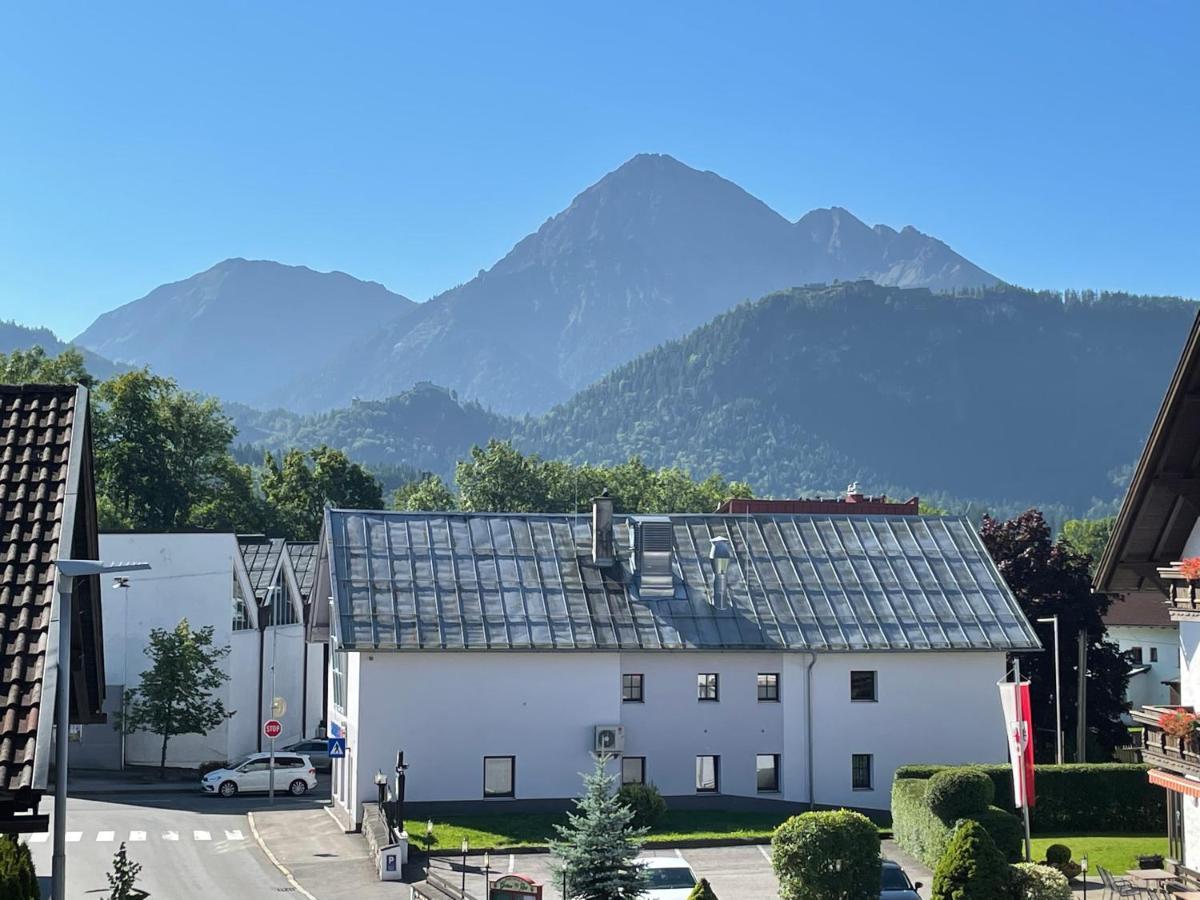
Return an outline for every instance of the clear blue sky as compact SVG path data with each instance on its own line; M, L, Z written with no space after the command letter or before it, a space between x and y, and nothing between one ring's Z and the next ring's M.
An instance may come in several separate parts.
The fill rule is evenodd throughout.
M668 3L532 3L204 3L7 4L0 13L0 315L74 335L98 313L232 256L268 258L370 278L422 300L488 267L583 188L639 151L665 152L735 181L792 219L817 206L842 205L870 223L915 224L1005 279L1033 287L1105 287L1200 297L1200 3L1175 2Z

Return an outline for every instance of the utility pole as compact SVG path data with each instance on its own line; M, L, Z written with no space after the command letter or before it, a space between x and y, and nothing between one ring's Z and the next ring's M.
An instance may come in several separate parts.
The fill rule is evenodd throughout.
M1077 706L1077 762L1086 763L1086 747L1087 721L1086 717L1087 699L1087 633L1085 628L1081 628L1078 637L1078 683Z
M1032 734L1019 732L1016 744L1019 756L1015 764L1019 775L1019 782L1020 802L1023 820L1025 861L1030 862L1032 857L1031 850L1031 840L1030 819L1026 780L1025 749L1028 742L1032 740ZM1019 656L1013 655L1014 664L1013 669L1019 699L1021 679L1020 662ZM1020 709L1021 705L1018 698L1018 729L1024 720Z
M279 587L275 586L271 590L270 617L269 621L273 636L272 641L272 652L270 672L270 691L272 699L272 716L275 712L276 680L277 639L278 634L277 611L276 607L279 597ZM275 790L274 786L275 764L275 751L276 739L273 735L270 739L269 774L269 803L273 805Z

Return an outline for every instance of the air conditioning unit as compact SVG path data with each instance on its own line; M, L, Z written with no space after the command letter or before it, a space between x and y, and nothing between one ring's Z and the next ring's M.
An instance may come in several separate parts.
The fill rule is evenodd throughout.
M623 752L624 746L624 730L622 725L597 725L594 730L594 752L599 753L614 754Z

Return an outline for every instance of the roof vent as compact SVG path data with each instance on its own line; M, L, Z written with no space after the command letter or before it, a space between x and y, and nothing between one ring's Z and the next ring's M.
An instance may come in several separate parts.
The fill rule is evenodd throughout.
M674 597L673 548L673 527L669 517L642 517L634 520L634 527L630 530L634 565L640 597L667 599Z
M610 566L614 564L613 508L613 502L606 488L599 497L593 498L592 533L592 556L594 564L598 566Z

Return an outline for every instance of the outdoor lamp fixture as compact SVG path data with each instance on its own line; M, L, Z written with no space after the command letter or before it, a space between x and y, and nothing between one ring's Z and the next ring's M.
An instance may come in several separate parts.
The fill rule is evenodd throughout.
M1086 900L1087 892L1087 882L1088 862L1088 858L1086 855L1080 858L1081 873L1082 877L1083 896Z
M485 851L483 858L483 862L485 878L485 893L490 891L490 851Z
M71 691L71 628L73 613L72 603L75 579L104 574L146 570L151 568L148 563L119 563L107 564L97 560L58 559L54 562L58 570L56 603L52 616L58 617L57 638L58 650L55 671L55 792L53 812L54 826L54 839L52 855L52 900L65 900L66 874L65 845L66 841L69 710Z
M426 853L431 849L433 841L434 825L431 819L428 819L426 825L425 839L426 847Z
M387 777L383 774L381 770L377 770L377 774L374 777L374 782L377 788L379 814L384 815L386 797Z
M466 882L467 858L469 851L469 843L468 838L464 837L461 844L462 860L462 875L461 896L466 898Z

